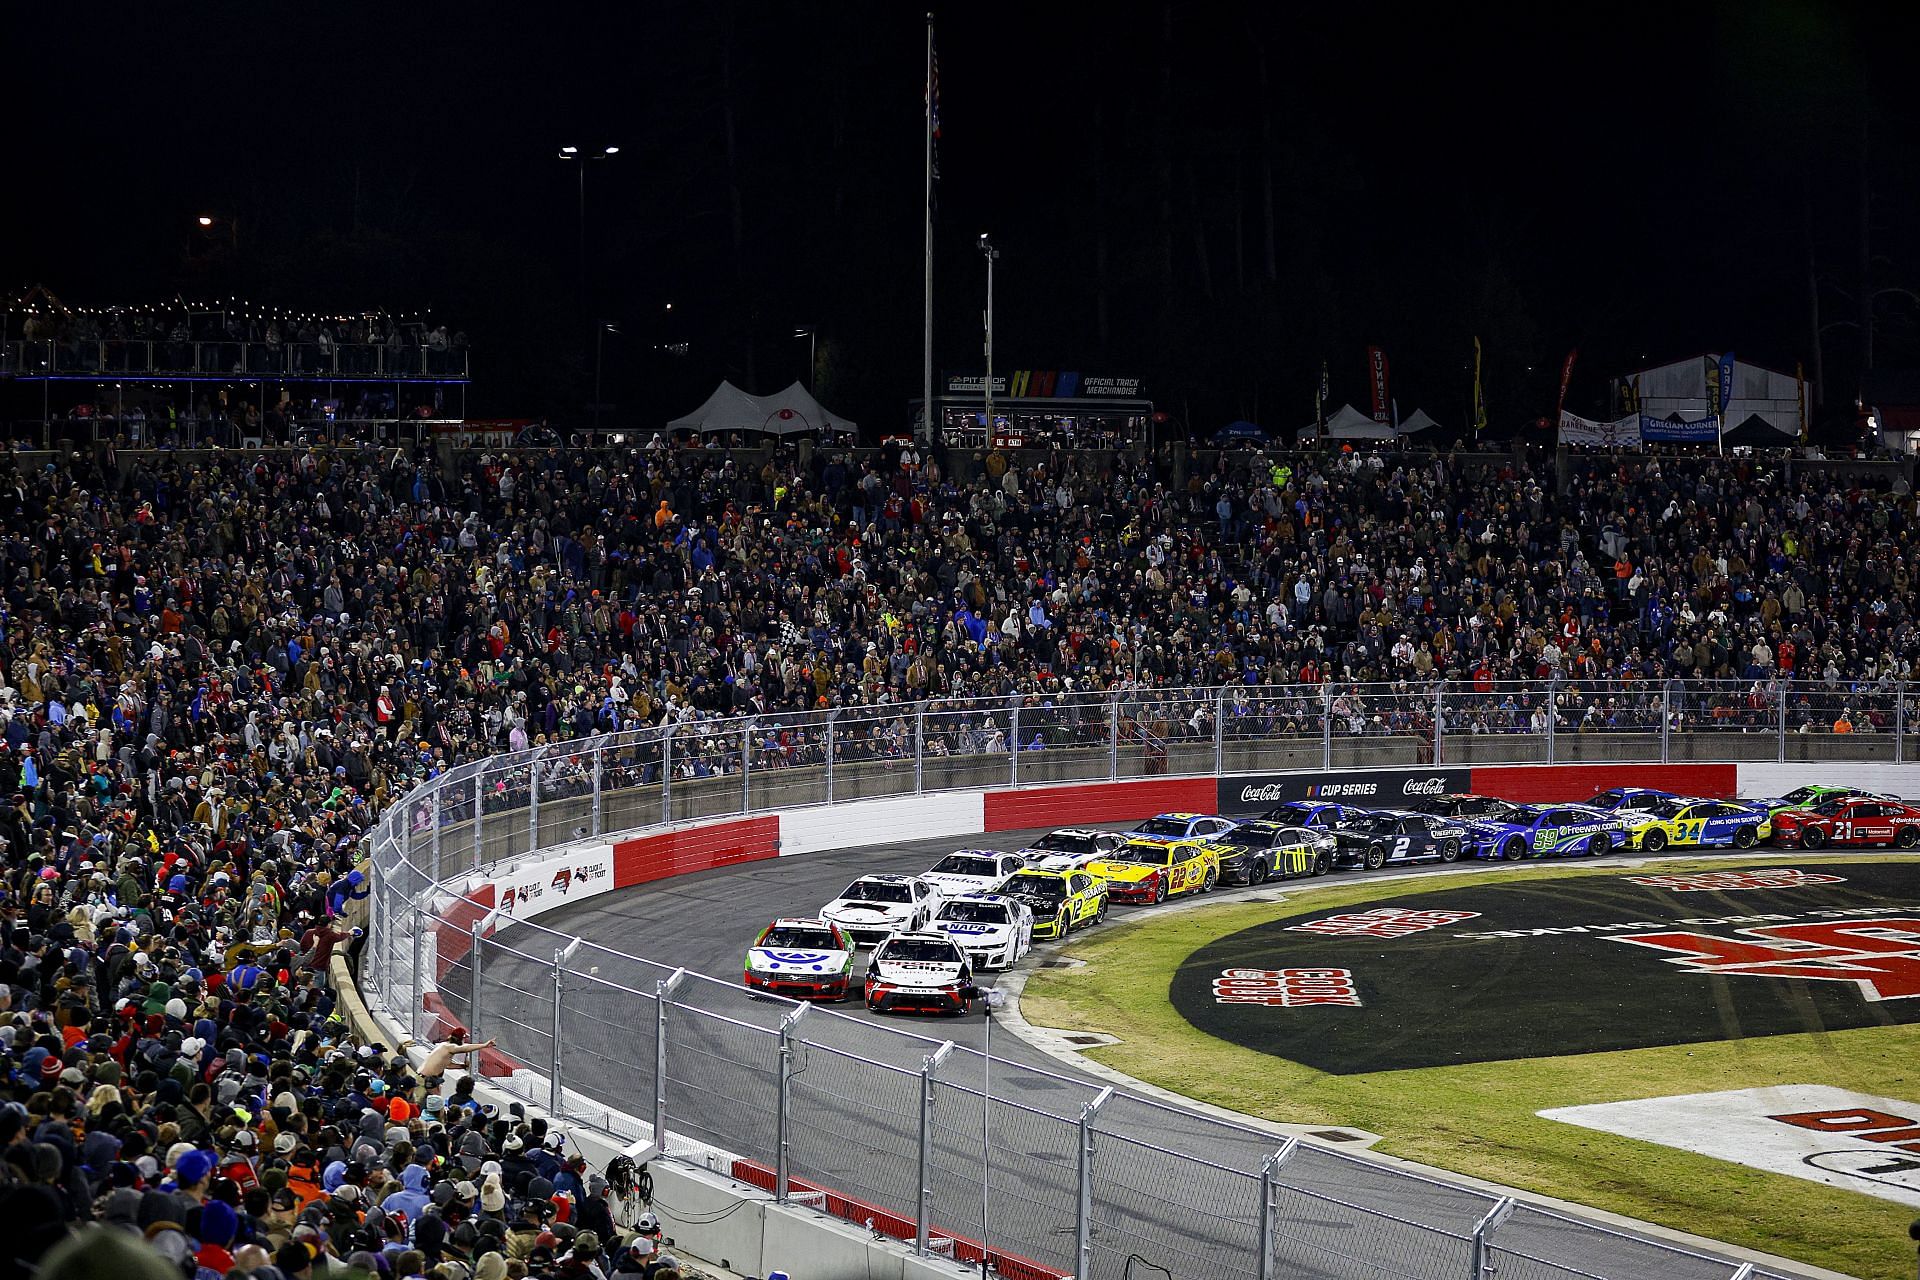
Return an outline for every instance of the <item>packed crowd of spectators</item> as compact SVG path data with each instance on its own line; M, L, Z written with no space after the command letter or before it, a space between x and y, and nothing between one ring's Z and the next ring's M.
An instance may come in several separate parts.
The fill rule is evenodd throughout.
M1233 734L1318 733L1329 708L1339 734L1424 733L1435 681L1449 681L1464 733L1640 728L1666 680L1689 678L1678 714L1761 729L1789 679L1793 732L1875 731L1916 646L1911 493L1817 469L1786 477L1745 460L1582 459L1567 478L1518 460L1231 454L1181 477L1165 461L1094 454L952 459L966 478L932 458L675 450L658 441L642 449L464 457L390 450L0 457L0 923L0 1190L20 1258L68 1274L317 1276L353 1261L392 1276L574 1276L661 1264L651 1249L617 1250L601 1187L545 1132L411 1074L393 1049L349 1043L324 977L335 948L354 948L368 890L358 837L396 796L461 760L566 737L675 722L695 741L722 716L756 715L755 748L799 761L787 725L842 707L861 752L899 752L906 715L925 707L937 721L936 752L1003 749L1010 726L968 699L1032 706L1022 745L1101 726L1110 697L1208 733L1215 699L1170 699L1159 689L1225 685ZM697 749L675 759L682 771L726 766Z

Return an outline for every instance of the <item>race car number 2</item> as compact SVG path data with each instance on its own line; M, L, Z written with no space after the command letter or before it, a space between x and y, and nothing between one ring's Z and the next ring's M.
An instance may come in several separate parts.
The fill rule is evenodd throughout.
M1351 971L1345 969L1313 968L1264 969L1232 968L1223 971L1212 983L1214 998L1219 1004L1256 1004L1277 1007L1293 1007L1326 1005L1360 1007L1362 1003Z

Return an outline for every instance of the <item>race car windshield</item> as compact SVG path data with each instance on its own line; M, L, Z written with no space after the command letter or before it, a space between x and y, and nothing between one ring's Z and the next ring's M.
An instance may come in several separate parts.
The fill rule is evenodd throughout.
M1264 831L1250 830L1242 828L1219 837L1217 843L1237 847L1255 849L1263 849L1271 846L1279 833Z
M1152 866L1169 866L1172 851L1160 846L1129 844L1116 851L1112 856L1113 860Z
M909 887L904 884L867 881L856 881L848 886L841 896L848 900L887 903L909 903L912 899Z
M938 919L942 921L990 924L1005 924L1009 918L1005 904L958 901L949 903L940 911Z
M770 929L759 945L768 948L829 950L841 949L831 932L825 929L787 926Z
M1085 834L1072 834L1061 832L1054 832L1037 839L1031 847L1037 849L1077 854L1092 852L1096 847L1095 837Z
M957 963L960 959L954 946L930 940L909 939L895 941L886 945L877 960L896 963L906 962Z
M1789 804L1796 805L1805 804L1818 798L1823 792L1821 788L1814 786L1803 786L1786 794L1781 799Z
M1389 832L1397 829L1397 819L1378 815L1367 815L1353 820L1349 825L1354 831Z
M1690 806L1682 802L1673 800L1666 800L1654 805L1647 811L1653 816L1663 819L1676 818L1682 811Z
M1538 813L1524 806L1501 802L1489 809L1485 817L1494 822L1523 823L1531 821Z
M1000 873L995 859L973 855L955 854L944 858L931 870L936 873L981 877L992 877Z
M1610 789L1599 793L1592 797L1587 804L1598 807L1606 807L1625 798L1625 792L1620 789Z
M1155 818L1144 821L1132 829L1134 833L1149 836L1182 837L1188 834L1188 823L1183 820Z
M1064 879L1052 877L1016 875L1006 883L1002 891L1020 898L1058 904L1066 895L1066 883Z
M1849 802L1844 798L1834 798L1813 806L1812 812L1826 816L1832 816L1838 814Z

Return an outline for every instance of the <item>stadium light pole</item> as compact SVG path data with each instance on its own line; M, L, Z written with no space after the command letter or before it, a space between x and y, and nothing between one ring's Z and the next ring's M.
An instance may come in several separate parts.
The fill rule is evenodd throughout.
M592 408L592 428L596 435L599 431L602 395L603 342L605 335L610 333L620 337L621 332L618 322L608 321L597 321L596 326L594 398Z
M582 296L584 301L587 214L586 173L588 163L607 160L617 155L621 149L617 146L608 146L595 151L583 151L576 146L568 145L560 148L557 154L559 160L576 164L578 173L579 207L578 228L578 273Z
M809 367L808 390L810 395L816 395L817 339L817 328L810 326L796 326L793 334L794 338L806 337L809 341Z
M987 445L991 448L994 431L992 392L993 344L993 294L994 264L1000 255L998 249L991 244L987 233L981 233L978 239L979 249L986 261L987 269L986 304L984 323L985 376L983 382L983 399Z

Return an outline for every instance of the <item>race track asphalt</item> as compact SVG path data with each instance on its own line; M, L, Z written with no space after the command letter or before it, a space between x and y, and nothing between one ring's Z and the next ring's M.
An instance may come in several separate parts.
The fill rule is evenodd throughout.
M944 1040L957 1048L935 1071L932 1202L935 1227L1065 1272L1074 1272L1079 1111L1104 1085L997 1027L990 1082L985 1067L986 1018L880 1018L857 1001L809 1011L796 1027L788 1158L794 1176L913 1218L922 1062ZM668 1009L668 1130L771 1165L778 1070L776 1030L791 1006L735 989L747 943L771 918L812 914L861 873L923 871L962 842L947 838L782 858L671 879L610 894L543 916L540 926L587 940L567 965L596 979L569 982L564 998L563 1073L567 1087L645 1119L652 1107L655 981L679 967L713 981L685 981ZM1094 1121L1092 1277L1255 1278L1260 1164L1279 1146L1274 1137L1119 1092ZM1447 1182L1416 1178L1361 1155L1303 1144L1279 1171L1272 1276L1467 1280L1472 1226L1494 1203L1486 1194ZM1738 1266L1731 1258L1681 1255L1619 1229L1522 1208L1497 1232L1511 1276L1591 1276L1606 1280L1725 1278ZM551 1055L553 939L535 927L510 926L483 955L486 1010L481 1033L543 1072ZM977 836L970 847L1018 848L1033 831ZM1379 872L1337 871L1332 878L1396 879L1398 867ZM1218 890L1220 900L1259 895L1285 886ZM991 1158L983 1214L982 1139ZM981 1100L991 1086L990 1124L984 1136Z

